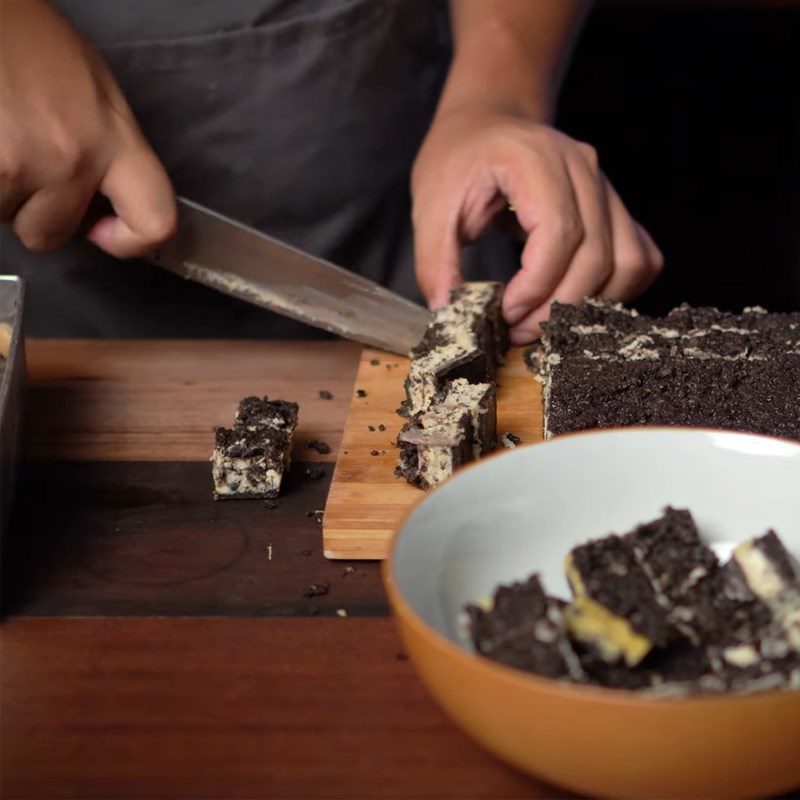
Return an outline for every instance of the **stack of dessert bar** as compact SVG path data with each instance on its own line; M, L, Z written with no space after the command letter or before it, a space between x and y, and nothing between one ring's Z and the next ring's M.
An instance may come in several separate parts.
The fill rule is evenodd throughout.
M752 691L770 688L800 688L800 574L777 535L772 531L738 545L725 565L701 540L690 512L668 508L662 517L621 536L613 534L574 548L566 559L566 573L574 596L570 604L546 595L536 574L524 582L498 588L490 604L468 606L472 637L478 653L515 667L552 678L611 687L673 693L693 691Z
M211 457L215 499L277 498L284 473L289 469L292 436L298 420L298 403L251 396L242 400L237 411L234 425L230 428L218 427L215 432L215 448Z
M590 300L578 307L554 302L540 344L528 353L529 362L544 388L544 437L585 429L633 425L679 425L724 428L800 439L800 312L786 314L768 313L759 307L746 309L740 314L724 313L712 308L693 308L683 305L661 318L644 317L619 305Z
M398 437L400 456L396 473L420 488L427 489L441 482L461 465L492 450L496 440L496 373L508 344L507 328L501 317L502 284L490 282L475 282L462 285L451 293L450 303L436 312L420 343L412 352L410 370L405 382L406 397L399 412L409 418Z

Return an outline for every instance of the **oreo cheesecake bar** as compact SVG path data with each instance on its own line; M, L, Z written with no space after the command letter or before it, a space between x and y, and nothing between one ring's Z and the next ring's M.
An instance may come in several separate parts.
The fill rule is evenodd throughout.
M274 498L278 496L284 473L289 469L292 437L298 418L298 407L296 403L281 401L270 401L266 398L248 397L241 401L236 416L235 424L230 428L219 427L215 432L215 447L211 459L215 499Z
M665 646L672 637L672 629L667 621L665 608L659 603L651 581L623 537L613 535L575 547L565 560L565 572L573 594L573 600L564 613L571 636L593 651L605 662L612 663L623 661L629 668L638 665L653 648Z
M395 472L397 476L405 478L409 483L422 489L430 489L450 477L456 469L473 458L473 423L469 412L459 405L432 406L428 411L418 414L406 423L398 437L400 452L399 462Z
M545 438L581 429L631 425L691 425L749 431L800 439L800 312L773 315L760 308L750 308L737 315L710 308L679 307L660 319L642 316L635 311L589 299L581 306L554 303L539 346L528 352L528 361L543 386Z
M427 409L447 382L461 378L470 383L493 383L508 342L506 325L501 318L502 284L489 282L465 283L451 293L450 303L436 312L420 343L411 353L412 362L405 383L406 398L401 408L404 415L411 416Z
M507 665L548 677L578 682L585 681L585 673L568 637L562 613L563 603L546 595L537 575L532 575L526 581L498 587L491 601L486 606L472 605L466 607L471 638L477 652Z
M496 443L496 418L496 389L493 383L469 383L466 379L460 378L446 384L444 388L434 399L432 407L453 407L460 408L468 412L472 426L473 454L476 459L493 451Z

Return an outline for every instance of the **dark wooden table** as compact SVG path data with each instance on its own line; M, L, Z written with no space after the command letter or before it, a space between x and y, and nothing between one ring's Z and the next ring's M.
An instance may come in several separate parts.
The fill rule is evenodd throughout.
M429 697L406 659L390 618L376 563L329 562L322 557L320 527L305 512L323 508L355 373L358 349L342 343L31 341L28 349L30 386L27 455L3 562L1 769L3 797L255 797L561 797L560 792L515 773L479 749L450 722ZM229 422L238 399L254 392L298 401L302 405L293 472L276 510L257 502L215 503L210 498L211 427ZM310 438L329 441L333 454L326 457L307 450ZM305 475L306 462L320 459L327 475L316 481ZM328 595L306 598L302 589L328 581ZM319 399L320 388L333 392L333 400Z

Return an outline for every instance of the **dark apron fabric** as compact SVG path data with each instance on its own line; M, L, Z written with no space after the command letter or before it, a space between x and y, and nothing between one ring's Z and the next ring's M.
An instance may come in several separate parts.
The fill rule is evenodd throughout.
M58 0L58 6L107 59L150 143L165 165L178 193L418 299L413 273L413 249L408 182L411 165L433 113L450 55L439 6L430 0L154 0ZM118 262L87 244L75 244L53 254L30 255L6 229L2 241L3 270L20 273L29 281L28 332L39 336L189 337L314 335L307 327L184 281L143 262ZM468 274L505 278L516 262L514 246L496 236L471 249Z

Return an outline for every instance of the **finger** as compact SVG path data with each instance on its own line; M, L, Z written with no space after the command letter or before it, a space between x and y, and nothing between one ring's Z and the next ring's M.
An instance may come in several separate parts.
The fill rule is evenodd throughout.
M549 316L550 304L555 301L567 303L578 303L585 297L595 295L606 282L612 272L613 250L610 216L604 176L597 170L595 158L590 161L580 157L569 161L568 168L584 229L584 237L563 277L551 295L539 306L531 311L511 328L510 334L515 345L526 343L541 335L540 323Z
M617 301L629 301L645 290L655 278L660 270L663 259L659 258L660 254L652 251L648 246L646 240L640 233L641 228L633 220L613 187L607 181L606 188L611 219L614 254L614 269L608 280L599 292L600 297ZM658 249L652 243L652 248Z
M528 236L521 258L521 268L509 283L504 296L504 317L512 327L549 297L564 275L584 236L583 224L568 171L563 161L550 160L546 163L537 158L524 158L519 159L499 176L499 184L515 209L518 219Z
M441 191L428 203L425 198L414 202L414 239L415 271L418 284L430 307L434 309L447 304L451 290L462 282L460 267L460 250L457 233L458 229L458 206L446 204L451 196L448 192Z
M110 254L119 258L130 258L150 252L173 235L176 227L176 205L170 181L164 169L153 152L143 140L137 139L112 160L99 185L99 191L110 200L117 216L103 218L93 226L87 235L89 240Z
M90 181L77 179L69 182L43 187L33 194L19 209L14 218L13 229L26 248L36 251L52 250L66 243L72 236L80 224L93 193L93 187Z

